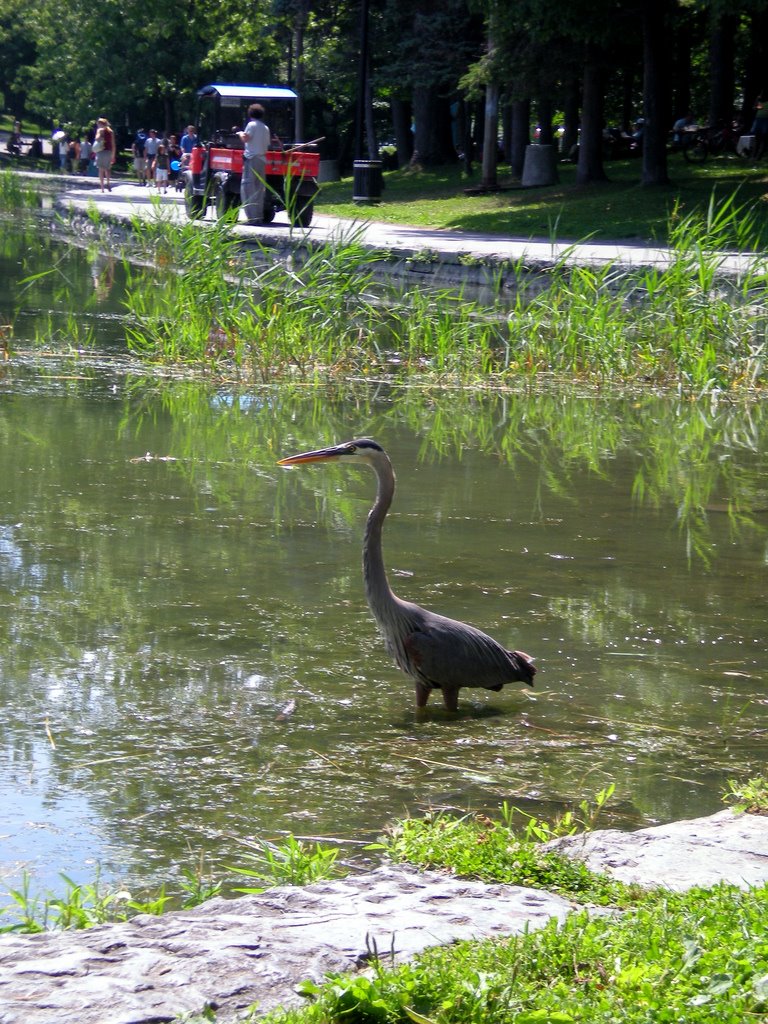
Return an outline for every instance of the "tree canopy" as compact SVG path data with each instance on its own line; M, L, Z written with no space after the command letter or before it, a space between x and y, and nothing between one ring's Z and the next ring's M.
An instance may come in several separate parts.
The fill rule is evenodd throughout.
M674 119L691 109L699 122L739 119L749 125L756 97L768 89L768 0L574 0L557 4L535 0L254 0L246 6L232 0L108 0L97 5L81 0L0 0L0 85L7 113L83 129L102 113L129 131L140 126L174 130L194 116L196 88L215 80L295 85L303 98L303 137L326 137L326 155L350 160L360 82L361 15L366 15L369 44L364 86L367 111L364 127L371 153L383 142L395 142L401 162L411 156L425 164L477 159L496 148L482 141L497 123L498 142L512 166L516 118L518 138L528 138L530 111L543 142L551 141L553 120L563 127L569 145L579 139L579 181L598 181L603 177L602 136L605 125L628 132L638 117L646 120L643 182L665 181L666 169L662 143Z

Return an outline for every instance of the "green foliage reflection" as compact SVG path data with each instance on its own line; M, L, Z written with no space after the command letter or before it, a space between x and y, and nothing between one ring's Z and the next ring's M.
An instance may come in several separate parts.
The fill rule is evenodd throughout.
M464 390L442 393L385 387L350 390L286 388L226 390L194 381L164 385L159 396L160 409L170 418L172 442L169 452L178 460L174 467L198 487L203 474L212 487L220 486L211 471L216 463L226 463L242 481L254 472L270 474L276 460L290 450L313 447L354 436L374 435L386 445L388 436L403 428L421 438L420 459L429 462L446 458L461 459L464 450L480 450L511 469L523 462L536 467L539 507L547 494L577 497L577 478L586 472L609 480L617 459L633 466L632 501L642 508L667 509L671 522L676 523L690 557L712 558L711 517L726 516L734 538L748 531L763 535L768 498L765 470L768 424L764 403L737 404L712 398L706 405L650 396L616 399L560 391L546 394L489 395ZM318 517L355 517L354 507L337 489L335 474L305 476L292 486L309 486L318 493ZM157 415L157 397L136 383L123 420L123 431L135 430L144 416ZM278 521L283 520L282 487L278 486Z

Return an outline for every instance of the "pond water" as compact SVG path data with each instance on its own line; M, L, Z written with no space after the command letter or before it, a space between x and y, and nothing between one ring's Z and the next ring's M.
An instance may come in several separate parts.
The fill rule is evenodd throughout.
M157 884L205 855L215 867L243 861L241 840L292 833L366 843L395 817L437 806L495 812L503 800L549 817L614 781L617 793L606 821L626 827L716 811L728 781L764 770L766 750L766 607L768 423L764 404L692 403L652 395L628 397L564 392L497 396L373 388L349 394L305 389L240 390L145 374L121 353L120 265L52 240L46 232L5 221L0 249L0 320L14 323L14 356L0 365L0 880L14 886L26 867L40 888L60 888L60 870L79 881L120 878L137 885ZM512 686L497 694L465 689L457 715L448 715L434 696L426 717L416 719L410 682L388 661L365 605L360 574L361 529L375 489L372 474L320 466L285 472L274 465L279 456L356 436L374 436L389 450L398 474L398 493L385 530L385 556L398 594L474 624L536 657L536 689ZM75 350L84 329L95 348L84 356ZM24 285L18 282L46 267L56 271Z

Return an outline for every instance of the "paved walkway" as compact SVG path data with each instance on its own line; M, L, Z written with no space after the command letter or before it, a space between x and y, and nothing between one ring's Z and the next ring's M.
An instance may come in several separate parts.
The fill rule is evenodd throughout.
M316 213L310 229L291 228L284 213L278 215L272 225L260 227L237 226L237 232L246 240L251 237L271 245L283 241L319 243L357 235L365 246L390 252L395 258L429 256L467 268L476 260L497 264L501 261L534 269L544 269L559 263L597 267L615 264L630 269L669 266L671 256L666 248L608 242L552 242L375 222L376 207L361 208L359 220L335 218ZM172 192L157 197L156 189L119 181L108 194L101 193L93 179L65 178L72 188L59 199L59 204L67 209L84 211L94 205L105 218L128 221L135 214L148 218L157 216L157 199L165 216L186 220L181 193ZM723 252L720 264L721 272L730 275L741 274L767 259L762 253L743 256ZM213 208L208 209L206 220L214 218Z

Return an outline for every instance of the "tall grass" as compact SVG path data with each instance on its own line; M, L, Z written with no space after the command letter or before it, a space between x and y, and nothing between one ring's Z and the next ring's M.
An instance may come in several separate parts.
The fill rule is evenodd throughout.
M37 202L37 194L33 188L25 184L22 178L9 169L0 170L0 209L12 210L24 206L35 206Z
M745 252L756 246L760 225L755 213L731 197L717 203L713 197L705 213L673 214L669 232L672 242L668 266L634 273L618 265L598 268L574 265L565 257L553 269L543 290L517 267L510 273L516 287L514 299L486 306L454 292L417 288L383 301L372 293L373 264L383 256L364 250L358 235L282 260L262 249L258 266L248 263L229 224L135 227L157 268L150 288L144 273L131 272L127 304L132 314L128 341L135 351L164 360L201 363L254 380L388 377L442 383L501 386L546 376L594 382L670 386L686 394L765 386L768 331L768 276L765 259L751 258L738 275L723 273L725 250Z
M152 256L157 268L150 286L145 272L129 267L127 306L132 316L127 339L132 350L157 359L234 367L243 374L263 381L285 374L303 377L329 376L358 366L363 355L358 350L359 341L370 336L381 314L368 292L372 274L371 261L355 234L339 242L280 261L263 248L256 265L242 250L226 219L210 227L191 224L177 228L161 221L135 227L140 243Z

